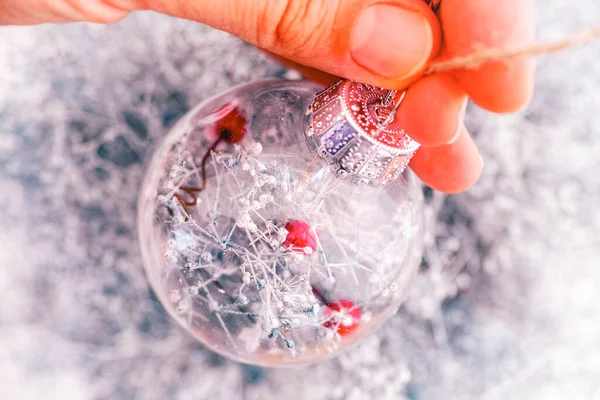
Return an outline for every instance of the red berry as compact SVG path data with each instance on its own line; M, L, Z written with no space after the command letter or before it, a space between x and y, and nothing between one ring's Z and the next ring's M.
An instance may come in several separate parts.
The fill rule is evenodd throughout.
M288 233L282 246L291 248L295 252L303 253L305 248L310 247L314 253L317 248L317 243L311 227L308 223L300 220L294 220L286 223L285 228L288 232Z
M247 130L247 122L245 118L241 113L238 108L231 104L226 104L214 113L219 118L215 124L215 132L218 138L230 143L236 143L242 140L246 134Z
M360 321L362 314L361 309L349 300L340 300L338 302L327 304L325 311L325 315L330 318L322 325L327 328L332 328L336 329L337 333L342 336L350 334L360 327Z

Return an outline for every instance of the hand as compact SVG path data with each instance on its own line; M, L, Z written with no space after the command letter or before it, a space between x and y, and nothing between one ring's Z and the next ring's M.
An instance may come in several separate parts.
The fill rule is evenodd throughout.
M423 146L414 157L411 167L424 182L435 189L449 193L461 191L471 186L479 177L484 164L475 145L462 123L468 96L479 106L493 112L514 112L528 103L533 91L534 61L526 58L490 63L473 70L461 70L421 77L428 63L439 57L445 58L472 53L482 48L505 47L533 40L534 20L533 0L442 0L437 17L422 0L243 0L0 0L0 23L24 24L45 22L88 21L104 23L116 22L133 10L148 9L200 22L231 33L268 52L287 65L296 68L308 78L327 84L340 77L391 89L409 89L397 117L408 133Z

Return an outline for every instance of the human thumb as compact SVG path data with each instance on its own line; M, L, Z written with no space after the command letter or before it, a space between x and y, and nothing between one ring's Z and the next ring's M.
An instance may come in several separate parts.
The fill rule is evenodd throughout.
M144 8L179 17L194 20L228 32L258 47L294 62L338 76L391 89L402 89L412 82L423 70L429 60L437 54L441 40L441 32L437 18L424 1L418 0L299 0L139 0Z

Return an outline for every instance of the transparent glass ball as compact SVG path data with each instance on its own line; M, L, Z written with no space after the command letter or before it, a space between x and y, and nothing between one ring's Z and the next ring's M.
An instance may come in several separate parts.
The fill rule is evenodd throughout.
M181 119L158 147L149 165L139 198L139 237L146 271L153 288L167 310L179 324L212 350L240 362L269 366L313 363L340 353L370 333L396 312L421 261L423 232L423 202L421 188L408 169L395 181L382 187L359 186L338 176L319 156L305 135L308 122L305 112L321 87L305 81L266 80L240 86L204 102Z

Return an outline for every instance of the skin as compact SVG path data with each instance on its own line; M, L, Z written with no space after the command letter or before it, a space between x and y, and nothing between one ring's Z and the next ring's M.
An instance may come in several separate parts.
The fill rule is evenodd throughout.
M284 64L298 70L309 79L328 84L341 77L392 89L409 89L396 117L408 133L423 145L411 162L411 167L424 183L439 191L454 193L465 190L477 181L483 168L483 161L463 122L467 99L490 112L505 113L518 111L528 104L533 93L534 61L529 58L519 58L508 61L487 63L475 69L462 69L424 77L423 72L430 61L468 54L483 48L502 48L534 41L534 15L533 0L442 0L440 9L435 15L422 0L117 0L0 0L0 24L15 25L85 21L100 23L114 23L136 10L150 10L200 22L228 32L262 49ZM371 19L379 23L386 20L398 6L425 24L427 34L419 37L410 23L398 25L398 34L388 34L379 40L370 40L370 36L356 35L359 19L373 9L374 3L384 11L371 15ZM368 54L356 50L357 40L376 47L379 53L396 57L376 63L374 68L367 67L363 61L372 61ZM409 63L406 54L422 54L416 63Z

